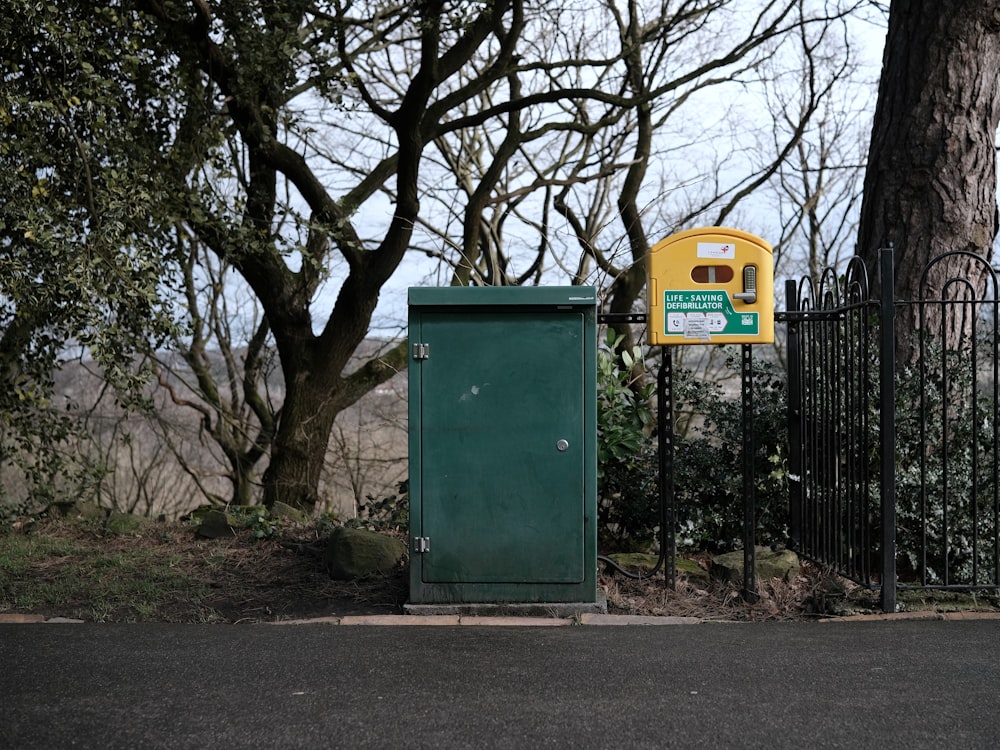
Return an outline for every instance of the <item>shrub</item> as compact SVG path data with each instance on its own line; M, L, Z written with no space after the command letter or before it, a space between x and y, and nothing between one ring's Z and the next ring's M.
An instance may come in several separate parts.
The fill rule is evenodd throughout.
M707 380L689 370L676 368L672 376L676 410L694 413L696 426L687 436L673 436L674 499L677 545L722 552L742 546L743 512L743 426L741 393L729 394L715 381ZM650 382L637 391L633 363L642 361L638 352L619 359L613 355L615 341L609 340L600 348L598 369L599 399L598 435L599 477L599 525L602 550L649 550L658 530L658 459L653 414L649 404L656 386ZM786 383L785 374L771 362L755 361L753 375L753 431L755 444L756 522L758 544L785 543L787 536L787 470ZM741 362L737 352L726 358L726 371L738 375Z
M688 437L674 438L675 511L679 545L715 551L726 551L742 547L743 523L743 438L744 430L741 392L727 393L715 382L706 381L688 370L681 370L674 373L674 390L678 408L692 411L704 417L701 427ZM786 374L771 362L754 359L752 385L756 540L758 544L783 544L787 539L788 503L787 472ZM737 352L727 356L726 369L738 375L742 363Z
M648 439L654 422L654 415L650 403L656 384L649 382L640 347L618 353L622 339L610 328L598 351L597 369L598 373L598 524L602 547L630 551L647 547L653 536L656 523L656 451Z
M997 429L991 359L974 363L967 346L944 350L939 343L927 344L922 374L918 364L904 365L896 380L896 540L900 581L920 580L928 584L993 582L992 565L998 553L995 500ZM992 357L992 347L983 346L979 351Z

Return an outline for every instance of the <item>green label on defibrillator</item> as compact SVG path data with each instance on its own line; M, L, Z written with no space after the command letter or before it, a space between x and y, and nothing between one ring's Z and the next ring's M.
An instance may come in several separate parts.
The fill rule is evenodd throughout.
M713 335L760 336L759 314L755 312L736 312L726 291L703 291L669 290L663 292L664 335L699 341L710 341Z

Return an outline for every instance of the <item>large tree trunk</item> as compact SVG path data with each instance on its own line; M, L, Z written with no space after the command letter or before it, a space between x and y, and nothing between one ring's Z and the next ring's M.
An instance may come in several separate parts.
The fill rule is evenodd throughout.
M278 501L306 511L312 511L319 503L319 485L333 423L340 409L328 379L310 368L301 368L286 385L286 391L277 432L272 447L271 460L264 475L264 503L268 508Z
M921 277L928 261L948 251L963 250L989 257L997 228L995 141L1000 112L1000 6L993 0L892 0L861 213L857 252L876 270L879 248L893 246L896 269L895 290L898 299L942 298L948 276L969 274L980 289L984 268L960 262L939 265L921 288ZM918 328L913 307L902 308L897 330L908 331ZM952 345L964 335L961 325L949 325L946 335ZM916 342L901 340L900 355L907 356ZM924 319L926 325L941 326L940 315L936 321Z
M285 382L285 394L271 450L271 458L263 478L265 506L270 507L278 501L311 513L322 502L320 484L334 421L340 413L378 385L387 381L406 366L408 346L405 339L367 362L346 377L342 375L352 354L367 330L373 306L361 305L353 295L342 293L338 306L344 317L335 312L324 334L316 336L306 327L292 325L286 330L275 328ZM335 346L330 339L335 331L341 338Z

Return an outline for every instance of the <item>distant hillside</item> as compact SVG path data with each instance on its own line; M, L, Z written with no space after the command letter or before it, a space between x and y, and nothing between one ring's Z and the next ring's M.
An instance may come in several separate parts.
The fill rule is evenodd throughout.
M196 381L181 357L173 354L163 354L162 384L154 383L145 391L155 408L150 412L125 411L105 387L99 368L91 361L68 361L55 376L56 403L72 403L89 439L71 447L83 459L104 462L110 470L100 483L100 499L106 506L174 518L207 501L207 495L228 499L231 490L226 459L211 436L207 420L214 424L218 416L201 412L207 407L191 385ZM398 482L406 477L406 372L402 372L340 415L331 436L320 492L325 510L343 518L355 515L356 503L370 495L377 498L395 493ZM273 408L279 408L284 394L284 383L275 357L267 372L266 398ZM218 352L212 359L212 374L224 399L230 397L225 361ZM354 360L357 366L393 343L374 339L362 343ZM1 477L11 496L22 495L16 478L8 471ZM266 456L256 468L258 477L262 475L267 463Z

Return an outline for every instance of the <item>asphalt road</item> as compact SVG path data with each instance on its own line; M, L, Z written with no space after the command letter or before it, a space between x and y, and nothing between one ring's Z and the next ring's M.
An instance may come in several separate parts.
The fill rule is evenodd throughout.
M408 627L157 625L0 625L0 748L682 748L1000 748L1000 620L964 622L912 621L848 623L717 624L677 627Z

